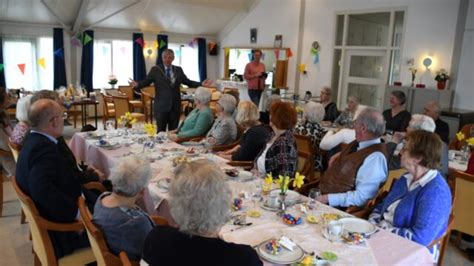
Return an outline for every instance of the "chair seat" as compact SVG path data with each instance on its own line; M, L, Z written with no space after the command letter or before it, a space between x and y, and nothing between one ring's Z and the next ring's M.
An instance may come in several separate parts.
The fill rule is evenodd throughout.
M132 106L134 108L141 108L143 107L143 103L141 101L137 100L130 100L129 102Z
M139 121L145 121L145 115L141 113L131 113L131 116L135 118Z
M107 107L109 108L113 108L114 106L114 104L112 103L107 103Z
M76 250L71 254L61 258L58 261L58 265L69 265L73 266L78 265L85 265L96 261L96 259L91 248L87 247L88 248L84 248Z

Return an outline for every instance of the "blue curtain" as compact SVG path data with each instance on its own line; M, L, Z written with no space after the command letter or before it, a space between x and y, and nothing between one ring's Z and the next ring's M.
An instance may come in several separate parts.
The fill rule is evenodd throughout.
M198 63L200 80L201 82L207 79L207 72L206 53L207 48L206 45L206 39L204 38L197 38L198 46Z
M93 92L93 44L94 33L92 30L88 30L84 32L83 36L88 35L92 40L87 43L88 44L83 45L82 53L81 70L81 84L85 85L86 89L89 92ZM104 77L104 79L106 78L108 77Z
M54 90L62 86L67 86L65 67L64 51L63 34L63 28L53 28L53 50L54 54L53 54L54 76L53 74L54 80Z
M0 71L0 87L6 88L6 85L4 71L3 53L3 42L1 36L0 39L0 64L2 65Z
M146 76L146 70L145 61L143 53L143 49L141 45L134 40L136 40L140 38L143 40L143 34L141 33L133 33L133 70L134 80L139 81L143 80Z
M157 37L158 46L158 50L156 62L157 65L163 63L162 58L162 52L166 49L168 49L168 36L166 35L162 35L158 34ZM164 45L160 47L160 45L163 41Z

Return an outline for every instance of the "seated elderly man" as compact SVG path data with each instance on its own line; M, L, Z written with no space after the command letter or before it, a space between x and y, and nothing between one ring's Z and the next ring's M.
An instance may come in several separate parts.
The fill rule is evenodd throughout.
M213 119L213 115L212 111L209 106L209 103L211 99L211 93L208 89L203 87L199 87L195 92L194 98L194 102L196 106L189 114L178 128L178 129L170 132L170 140L176 140L179 138L195 137L204 136L212 126Z
M436 125L432 118L426 115L414 114L411 119L407 128L406 133L402 132L396 132L392 138L391 141L386 144L389 161L389 170L395 170L401 168L401 156L400 152L404 145L406 135L411 132L417 130L422 130L430 132L435 132ZM441 160L440 164L441 168L439 170L444 177L447 177L449 164L448 157L448 147L446 143L442 142L441 147Z
M449 144L449 125L445 122L440 119L441 113L441 108L440 106L437 102L433 101L428 103L424 106L424 115L431 117L434 121L436 125L435 133L439 135L441 139L444 143Z
M318 200L331 206L345 207L354 206L363 206L369 200L376 196L380 186L386 181L388 171L387 168L386 149L380 138L385 130L383 116L377 109L366 107L359 115L354 123L354 127L356 135L356 140L352 142L339 153L331 157L330 166L320 181L320 187L322 195L318 197Z
M217 165L208 160L203 159L179 165L176 169L175 177L172 179L169 192L169 201L171 214L178 225L178 228L162 226L156 226L146 238L143 253L143 260L150 265L233 265L237 266L244 265L250 266L262 264L255 250L251 246L226 242L219 237L218 233L223 225L227 222L230 216L231 194L225 175Z
M217 118L214 122L206 137L205 141L209 144L213 146L224 145L229 144L235 141L237 137L237 126L233 116L234 111L236 107L236 101L233 95L228 94L224 94L217 102Z
M121 251L125 251L131 260L140 260L146 235L154 228L154 223L148 215L135 204L138 197L141 196L147 185L151 176L151 169L150 164L145 158L135 157L127 157L121 160L111 171L110 179L113 185L113 192L106 192L101 195L96 203L93 216L93 221L101 230L112 252L118 255Z

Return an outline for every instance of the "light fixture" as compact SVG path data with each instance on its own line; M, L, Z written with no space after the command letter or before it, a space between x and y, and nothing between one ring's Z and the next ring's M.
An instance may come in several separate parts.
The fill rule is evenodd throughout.
M431 66L433 61L432 60L430 57L426 57L423 61L423 64L428 71L430 67Z
M152 48L148 48L146 51L146 52L149 58L150 56L151 58L152 52L153 54L153 49Z

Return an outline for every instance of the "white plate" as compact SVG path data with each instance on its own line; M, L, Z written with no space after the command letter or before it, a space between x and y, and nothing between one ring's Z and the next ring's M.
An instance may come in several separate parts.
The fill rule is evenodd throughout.
M303 259L304 255L304 253L302 249L298 245L293 249L295 250L291 251L287 249L282 247L282 249L280 253L276 255L271 254L266 251L265 244L271 240L267 240L258 245L256 249L257 252L260 257L272 263L281 264L289 264L298 262Z
M342 218L338 220L343 223L344 227L344 231L350 232L354 232L363 234L367 236L375 232L376 230L376 226L365 220L358 218L346 217L348 218Z
M289 204L291 204L299 200L300 196L301 195L297 192L292 190L287 190L287 194L286 199L285 201ZM273 189L275 190L270 191L270 196L272 196L279 197L280 191L280 189Z
M96 141L98 142L95 142L95 145L99 147L106 148L114 147L115 146L119 145L119 143L113 142L106 142L105 144L101 144L100 141Z
M254 178L253 174L251 172L243 170L239 171L239 173L238 178L242 181L246 181L253 180Z

